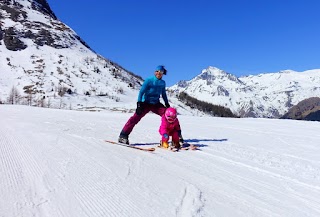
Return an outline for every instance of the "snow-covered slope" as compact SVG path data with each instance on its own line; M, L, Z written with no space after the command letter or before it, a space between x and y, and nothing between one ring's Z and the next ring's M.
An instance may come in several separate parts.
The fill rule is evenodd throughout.
M105 143L104 139L116 139L123 125L130 115L126 113L106 112L85 112L21 106L0 105L0 216L11 217L53 217L85 216L96 217L107 216L128 217L150 217L177 216L181 217L202 216L255 216L279 216L283 217L320 216L320 149L319 122L267 119L236 119L207 117L179 116L185 140L200 147L201 151L183 151L175 153L157 148L153 154ZM136 127L130 136L131 143L146 143L155 147L160 138L157 131L161 119L155 115L148 115Z
M320 95L320 69L298 72L287 70L275 73L266 73L253 76L238 77L214 67L209 67L201 71L203 72L189 81L181 81L169 89L177 93L184 92L191 96L200 100L227 107L231 109L236 114L242 117L271 117L276 118L282 116L290 108L304 99Z
M72 108L80 108L96 106L105 107L114 102L119 102L117 106L126 109L128 103L133 109L135 99L143 81L141 77L127 71L117 64L97 54L69 27L57 19L45 0L9 0L1 1L0 12L0 101L6 102L14 88L20 97L15 98L21 104L30 104L34 105L43 104L47 107Z

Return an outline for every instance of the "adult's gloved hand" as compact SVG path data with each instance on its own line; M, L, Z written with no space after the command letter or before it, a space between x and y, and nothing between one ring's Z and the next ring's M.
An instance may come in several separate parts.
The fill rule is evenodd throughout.
M168 108L170 107L170 104L169 103L165 103L165 107Z
M143 103L141 102L137 102L136 114L139 115L141 115L143 111Z
M180 143L184 143L184 140L181 133L181 130L178 131L179 137L179 141Z
M184 143L184 140L182 136L180 134L179 141L180 143Z

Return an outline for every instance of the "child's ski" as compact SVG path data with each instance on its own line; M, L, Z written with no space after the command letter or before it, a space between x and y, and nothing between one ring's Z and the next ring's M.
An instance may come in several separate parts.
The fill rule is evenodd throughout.
M184 150L200 150L197 148L198 147L192 144L187 143L183 143L182 145L181 143L181 148L179 149Z
M159 145L156 147L163 149L173 152L178 152L179 150L179 149L172 147L170 147L166 148L160 145Z
M106 140L104 141L109 143L118 145L130 148L139 150L144 151L151 152L155 151L155 148L144 148L131 145L121 143L113 141Z
M181 150L199 150L195 145L187 143L183 143L180 148L177 148L170 146L167 148L162 147L164 146L159 145L156 147L163 149L174 152L177 152Z

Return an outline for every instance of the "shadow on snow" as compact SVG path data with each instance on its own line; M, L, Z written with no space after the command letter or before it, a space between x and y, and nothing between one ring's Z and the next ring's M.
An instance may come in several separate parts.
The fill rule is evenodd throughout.
M227 139L185 139L184 142L187 143L191 143L195 146L200 148L201 147L206 147L209 145L203 144L196 144L194 143L209 142L224 142L229 140ZM134 143L130 145L136 146L153 145L159 145L160 142L159 140L159 143Z

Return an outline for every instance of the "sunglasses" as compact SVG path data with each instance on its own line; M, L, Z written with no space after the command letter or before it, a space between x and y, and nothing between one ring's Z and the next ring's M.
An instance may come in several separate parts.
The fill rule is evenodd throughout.
M158 72L162 74L164 74L164 71L157 70L156 72Z

